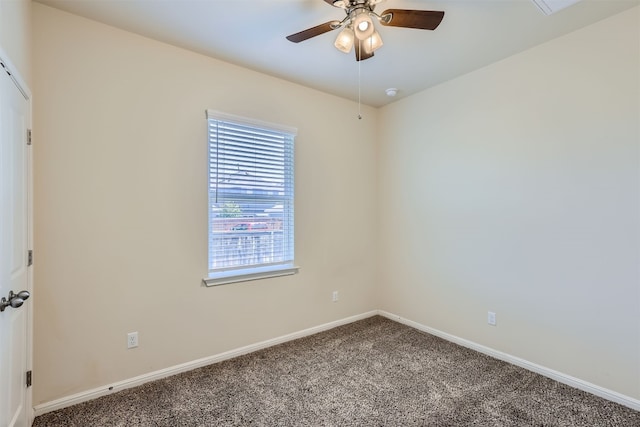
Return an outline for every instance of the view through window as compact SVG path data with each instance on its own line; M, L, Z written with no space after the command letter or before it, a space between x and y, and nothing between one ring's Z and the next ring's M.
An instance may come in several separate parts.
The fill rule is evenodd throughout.
M231 116L207 110L209 143L209 273L211 277L216 275L231 276L259 271L269 271L292 266L294 255L294 228L293 149L295 130L289 128Z

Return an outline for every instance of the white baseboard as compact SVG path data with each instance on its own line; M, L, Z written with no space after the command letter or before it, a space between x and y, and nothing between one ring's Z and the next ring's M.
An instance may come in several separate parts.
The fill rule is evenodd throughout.
M167 377L253 352L286 342L311 335L377 315L378 311L372 311L331 322L297 332L225 352L212 356L196 360L138 376L111 384L78 393L38 405L34 407L35 417L40 415L84 402L119 391L141 385L145 383Z
M511 355L507 354L459 337L440 331L388 312L380 310L377 313L382 316L446 340L520 367L539 374L575 388L623 405L640 412L640 400L635 399L617 392L604 388L588 382L545 367Z
M603 398L623 405L640 412L640 400L636 399L528 361L490 348L429 327L382 310L375 310L368 312L331 322L304 330L200 359L142 375L118 382L82 392L38 405L34 409L36 416L84 402L119 391L149 382L243 355L286 342L321 332L373 316L379 315L479 352L504 361L550 378L559 382Z

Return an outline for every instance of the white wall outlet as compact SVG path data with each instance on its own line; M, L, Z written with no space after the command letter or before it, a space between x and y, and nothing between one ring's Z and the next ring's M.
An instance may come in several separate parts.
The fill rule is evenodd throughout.
M337 302L339 299L339 295L338 291L333 291L332 296L332 300L333 302Z
M496 313L494 312L489 311L488 313L487 320L489 325L496 326Z
M138 347L138 332L132 332L127 334L127 347L128 349Z

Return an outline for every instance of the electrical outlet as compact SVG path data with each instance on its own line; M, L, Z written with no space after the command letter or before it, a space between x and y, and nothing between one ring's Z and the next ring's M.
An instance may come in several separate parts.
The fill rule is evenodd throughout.
M339 295L338 291L333 291L332 296L332 300L333 302L337 302L339 299Z
M127 334L127 347L128 349L138 347L138 332L132 332Z
M487 320L489 325L496 326L496 313L494 312L489 311L488 313Z

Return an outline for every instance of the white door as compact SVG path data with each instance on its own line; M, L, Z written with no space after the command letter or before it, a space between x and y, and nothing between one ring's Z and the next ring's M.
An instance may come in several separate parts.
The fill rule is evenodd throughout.
M31 389L27 387L26 376L31 364L30 356L31 336L31 300L26 300L26 294L22 293L19 297L9 298L11 292L18 294L22 291L31 292L31 271L28 253L30 242L30 178L30 155L27 143L27 130L30 125L30 101L21 91L6 58L0 58L0 135L0 296L4 301L0 300L0 372L0 427L23 427L31 424L33 413L31 406ZM26 301L20 306L20 300Z

